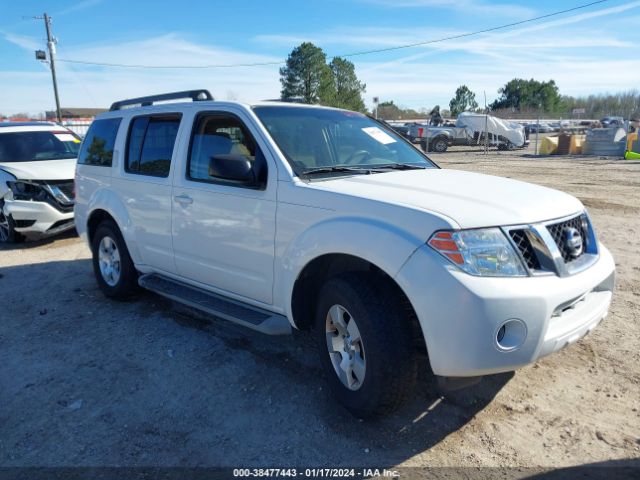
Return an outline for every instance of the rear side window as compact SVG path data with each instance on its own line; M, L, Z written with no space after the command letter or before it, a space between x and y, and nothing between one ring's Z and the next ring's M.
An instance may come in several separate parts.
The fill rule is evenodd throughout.
M167 177L170 171L171 159L180 122L181 115L177 114L164 115L144 116L134 118L129 129L125 170L130 173L161 177Z
M114 145L121 118L108 118L110 119L97 120L93 122L83 142L78 159L78 163L88 165L110 167L112 163Z

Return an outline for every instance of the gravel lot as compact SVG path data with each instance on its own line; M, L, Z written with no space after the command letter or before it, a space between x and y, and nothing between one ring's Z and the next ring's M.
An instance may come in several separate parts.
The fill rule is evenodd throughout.
M579 197L589 209L601 240L612 250L618 266L617 290L609 317L597 330L578 343L512 375L494 376L451 399L440 399L425 374L412 402L393 416L376 422L360 422L332 402L307 334L299 333L290 338L266 338L219 321L200 318L147 292L127 304L110 301L100 294L92 274L89 249L73 234L0 250L0 286L3 299L0 316L0 466L336 466L340 465L415 466L529 466L560 467L640 457L640 241L640 162L563 157L531 158L527 152L503 153L459 150L432 157L445 167L506 176L562 189Z

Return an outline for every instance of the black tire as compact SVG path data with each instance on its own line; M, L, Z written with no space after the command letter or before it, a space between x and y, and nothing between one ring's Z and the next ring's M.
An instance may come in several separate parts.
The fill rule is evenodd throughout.
M430 150L434 152L441 153L443 153L447 151L448 147L448 142L446 138L444 137L437 137L431 141L430 146Z
M138 277L138 273L135 268L128 251L126 244L118 227L113 220L104 220L97 228L92 240L93 267L97 282L100 288L107 297L118 300L124 300L132 296L139 288L137 281ZM106 237L112 241L116 246L119 257L119 275L117 280L112 284L107 283L101 271L99 256L99 250L101 243Z
M0 204L0 243L8 244L13 243L19 243L24 241L26 237L22 233L15 231L15 222L11 216L12 215L5 216L2 210L4 204L2 201Z
M339 402L357 418L368 418L386 415L399 407L413 390L416 381L417 365L412 347L410 323L399 300L385 284L371 279L370 275L352 273L330 279L320 291L315 324L315 336L319 347L320 361L325 371L330 388ZM327 337L327 330L329 310L336 305L341 305L350 315L349 322L356 320L362 342L361 346L366 367L364 378L357 389L350 389L340 378L330 356ZM335 337L339 337L339 332L335 331Z

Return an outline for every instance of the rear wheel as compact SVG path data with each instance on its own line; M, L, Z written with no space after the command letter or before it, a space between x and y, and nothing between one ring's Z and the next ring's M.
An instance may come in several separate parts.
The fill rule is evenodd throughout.
M431 141L431 150L435 152L442 153L446 152L448 148L448 143L446 139L442 137L438 137Z
M347 274L328 281L321 290L316 317L316 337L319 347L320 359L326 373L330 387L339 402L358 418L366 418L387 414L401 405L413 388L416 377L416 364L411 345L410 325L400 304L390 291L383 288L382 284L375 285L363 274Z
M116 299L125 299L132 295L138 288L137 279L138 275L132 261L121 233L114 221L106 220L99 225L93 237L92 244L94 272L99 286L106 296Z

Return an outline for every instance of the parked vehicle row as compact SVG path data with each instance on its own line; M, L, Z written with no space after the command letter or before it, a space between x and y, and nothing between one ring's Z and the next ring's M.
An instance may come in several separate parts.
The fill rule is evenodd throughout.
M408 122L401 125L397 124L388 125L413 143L420 143L424 151L440 153L444 152L451 146L473 146L479 143L484 144L484 127L479 126L474 130L467 129L456 120L456 123L446 122L443 126L437 127L430 125L426 122ZM603 117L600 121L586 120L563 120L542 122L538 123L529 121L523 122L503 121L518 130L519 126L524 127L525 137L528 141L530 134L544 134L562 131L583 132L591 128L624 127L624 118L615 116ZM504 149L510 149L516 147L513 143L490 132L488 145ZM463 112L462 116L473 114L483 118L483 114L474 114L470 112Z

